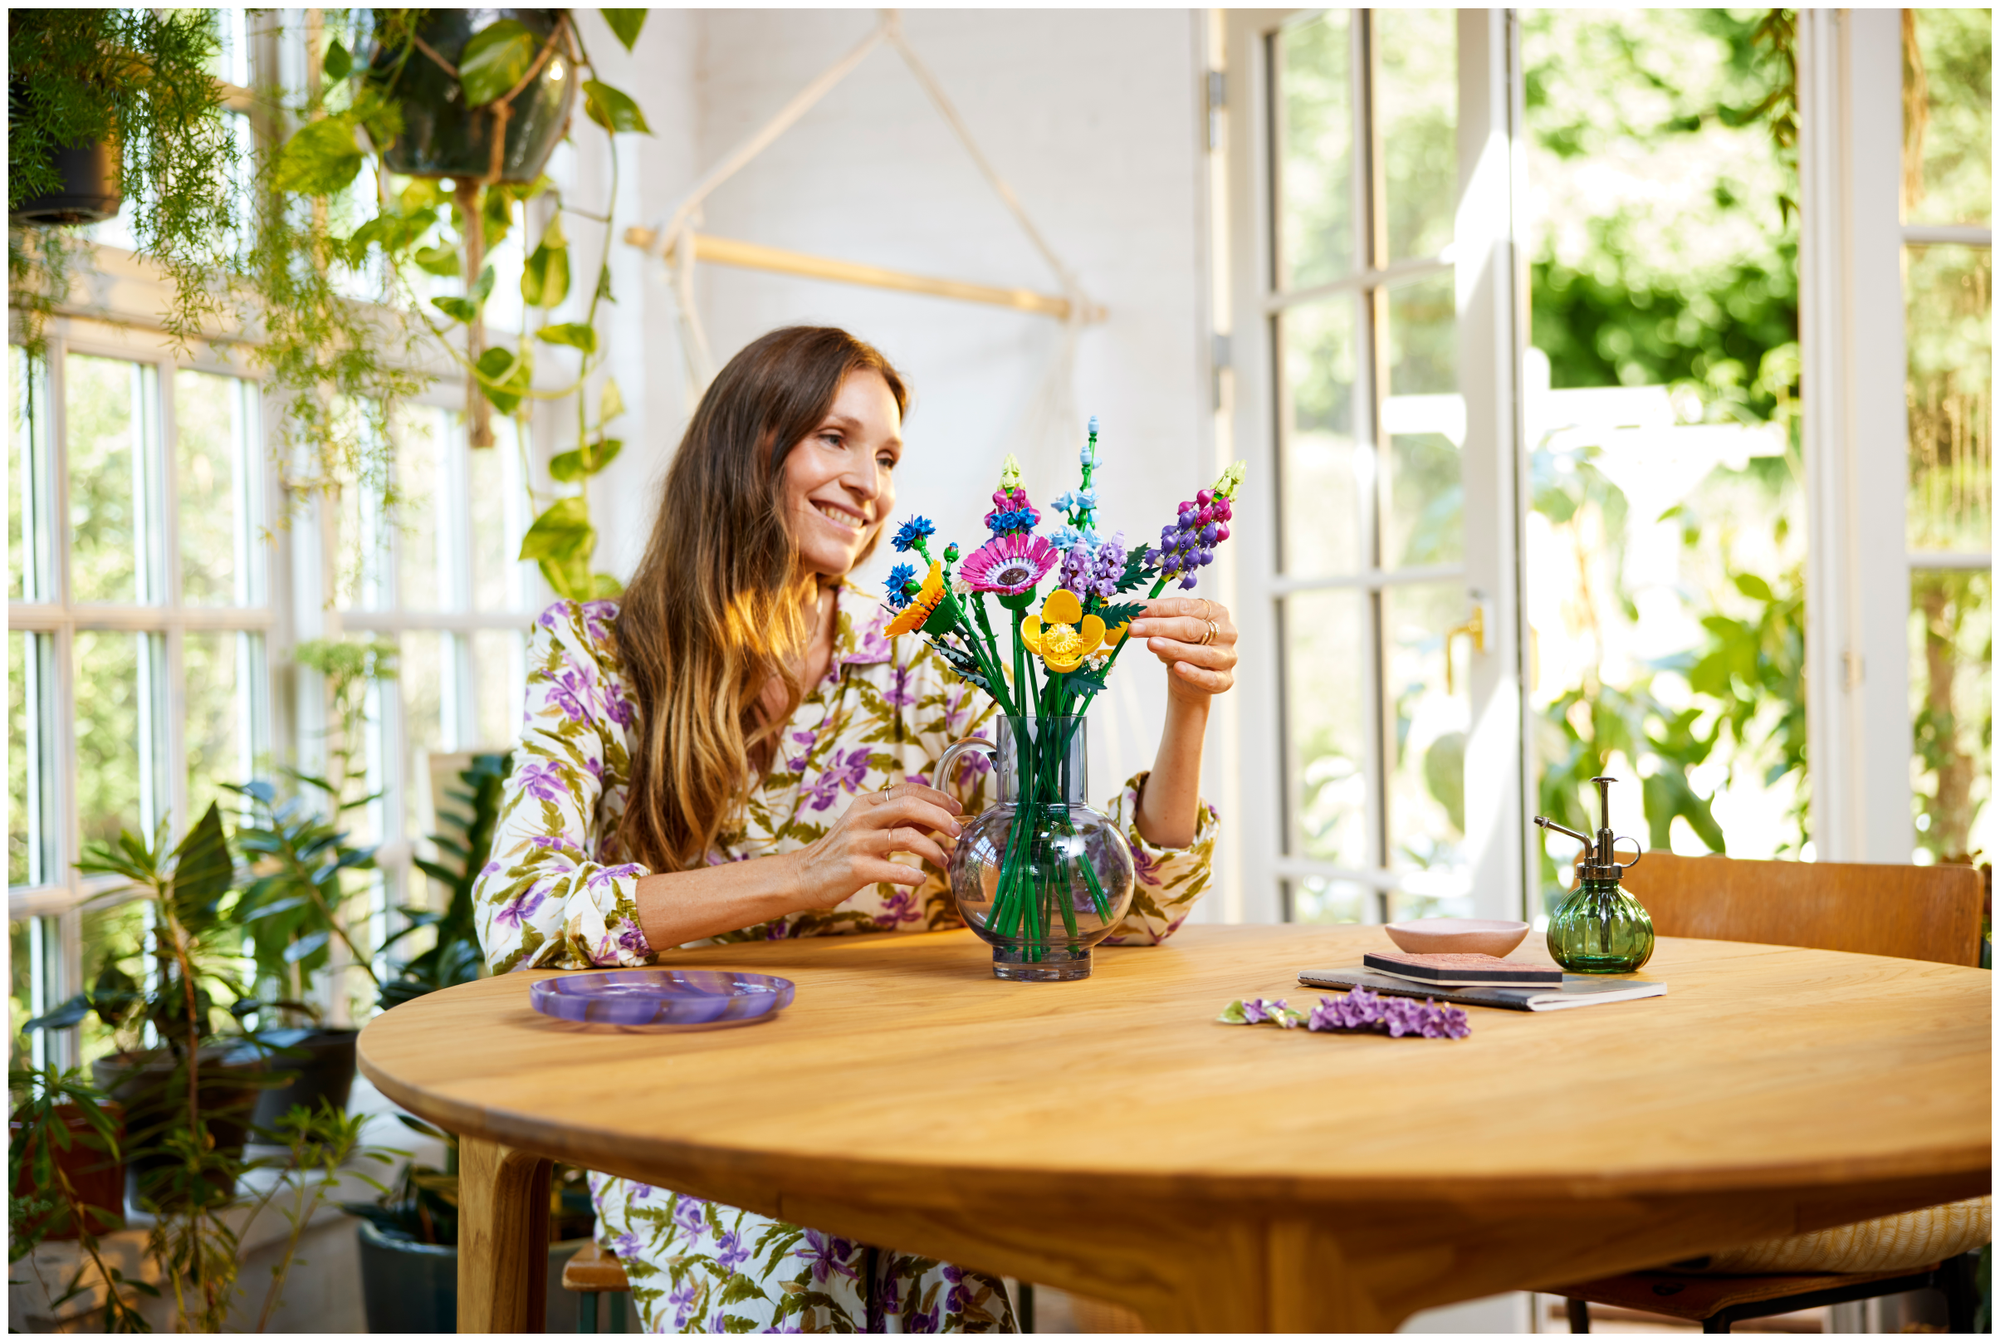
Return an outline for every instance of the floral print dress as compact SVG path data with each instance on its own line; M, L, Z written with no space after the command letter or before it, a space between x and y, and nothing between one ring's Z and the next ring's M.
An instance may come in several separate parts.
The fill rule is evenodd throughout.
M487 964L492 971L646 965L655 957L639 925L634 888L646 869L624 860L617 843L636 721L614 640L615 602L558 602L541 615L533 632L523 729L488 861L475 887L476 917ZM643 1322L651 1332L880 1331L892 1320L904 1331L1014 1331L1006 1296L996 1278L932 1259L864 1245L662 1188L593 1173L599 1241L623 1260ZM783 734L783 747L750 796L740 829L722 836L710 863L782 854L822 837L857 796L910 780L926 783L947 744L980 731L998 708L954 676L919 639L891 642L881 634L886 618L861 590L848 584L836 595L837 643L827 677L807 694ZM1204 802L1194 841L1182 850L1148 844L1134 823L1144 773L1128 781L1108 812L1130 841L1138 873L1132 909L1105 945L1155 945L1179 926L1208 884L1217 820ZM943 874L926 869L923 885L868 887L833 909L800 912L691 945L823 935L924 931L961 926ZM984 807L988 761L975 754L944 784L972 815Z

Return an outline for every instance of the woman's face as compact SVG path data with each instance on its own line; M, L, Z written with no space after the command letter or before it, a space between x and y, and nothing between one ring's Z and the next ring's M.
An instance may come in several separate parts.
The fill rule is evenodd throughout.
M846 376L832 406L817 427L791 449L784 466L787 511L806 571L836 579L850 572L894 508L893 472L902 451L899 409L886 381L874 370L858 370Z

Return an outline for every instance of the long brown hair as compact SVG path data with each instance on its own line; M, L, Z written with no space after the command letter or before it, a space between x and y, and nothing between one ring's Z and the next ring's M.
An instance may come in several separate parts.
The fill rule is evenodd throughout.
M615 632L638 715L626 806L619 833L625 856L660 871L698 866L748 799L751 752L774 740L803 697L796 670L810 636L801 611L811 578L802 575L783 490L785 459L828 415L848 374L869 369L883 376L901 413L909 400L903 379L878 350L834 327L789 327L765 334L732 357L703 395L667 473L650 539L620 606ZM782 712L761 711L759 701L774 678L784 689Z

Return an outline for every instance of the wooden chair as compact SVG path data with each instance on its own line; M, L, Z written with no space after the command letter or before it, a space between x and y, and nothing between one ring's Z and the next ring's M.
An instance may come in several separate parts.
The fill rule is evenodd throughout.
M1873 954L1969 966L1979 965L1984 880L1970 867L1756 861L1651 851L1623 877L1623 884L1647 908L1658 935L1761 943ZM1736 1321L1926 1288L1941 1290L1955 1331L1969 1330L1975 1294L1972 1280L1974 1252L1918 1268L1876 1273L1709 1276L1665 1270L1634 1273L1556 1288L1552 1293L1567 1298L1572 1333L1589 1333L1589 1303L1612 1305L1699 1321L1706 1332L1727 1332Z
M562 1288L580 1294L578 1332L595 1333L599 1331L599 1297L607 1296L608 1317L604 1331L618 1333L626 1331L626 1301L630 1288L624 1269L618 1257L592 1242L581 1249L565 1264L562 1277Z

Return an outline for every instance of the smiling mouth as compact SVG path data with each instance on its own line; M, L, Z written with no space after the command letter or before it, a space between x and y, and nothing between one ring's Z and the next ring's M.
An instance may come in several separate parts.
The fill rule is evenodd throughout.
M865 520L852 513L814 501L810 501L817 512L845 530L858 533L864 528Z

